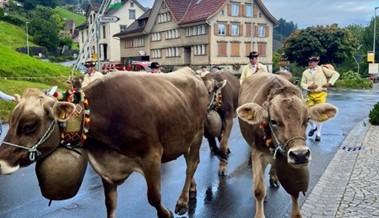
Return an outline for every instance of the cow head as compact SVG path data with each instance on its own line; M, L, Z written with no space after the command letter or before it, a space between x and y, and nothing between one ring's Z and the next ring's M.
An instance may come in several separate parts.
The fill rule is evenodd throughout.
M17 97L17 104L10 116L9 129L0 148L0 174L9 174L15 172L21 167L27 166L51 153L58 147L60 139L59 129L57 125L57 120L64 122L69 118L74 110L74 104L66 102L59 102L55 99L46 95L42 91L35 89L27 89L22 97Z
M208 91L208 93L211 93L216 92L220 90L226 85L227 81L228 80L224 80L220 82L216 80L212 77L208 75L204 76L206 77L202 77L202 79Z
M206 77L202 77L202 79L208 91L209 95L209 100L208 109L214 109L215 105L216 105L220 104L222 100L220 99L222 98L221 93L222 89L224 88L227 83L227 80L218 81L212 77L208 75L204 76Z
M282 90L276 93L285 93L287 94L278 94L270 95L269 100L265 102L262 106L256 103L248 103L241 106L237 109L237 113L240 119L256 127L264 122L267 124L272 137L272 149L274 152L274 158L278 151L281 153L287 158L287 162L293 166L298 167L306 165L311 159L309 148L306 145L306 135L305 135L308 119L312 119L321 122L323 122L335 116L338 110L333 105L325 103L312 107L308 108L305 104L301 96L292 94L288 94L288 91ZM263 139L255 139L258 140L265 140ZM271 147L271 145L266 146Z

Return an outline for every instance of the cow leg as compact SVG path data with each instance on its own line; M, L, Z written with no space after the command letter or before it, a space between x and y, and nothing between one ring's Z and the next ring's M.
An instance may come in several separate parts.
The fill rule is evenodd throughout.
M192 179L189 191L190 191L190 198L195 198L196 196L197 190L196 185L196 183L193 177Z
M219 168L219 175L222 176L226 176L227 174L227 161L229 153L228 144L231 131L233 124L233 118L226 118L224 122L224 130L220 143L220 148L221 156Z
M204 133L205 139L206 137L210 148L210 149L213 153L215 155L218 157L219 157L221 153L220 154L220 149L218 147L214 136L210 134L208 130L205 127Z
M279 183L279 178L278 180L276 169L275 162L272 162L271 165L270 172L269 170L269 174L270 180L269 178L270 187L275 188L279 188L280 184Z
M105 200L107 211L107 217L110 218L116 218L116 214L117 198L117 185L109 183L104 179L102 179L102 181L104 189L105 196Z
M148 200L150 204L151 205L156 208L158 218L172 218L174 217L171 211L167 209L164 208L161 203L161 194L160 183L161 179L160 177L161 159L161 155L149 155L145 157L145 158L143 166L143 172L147 185L147 194ZM154 153L156 152L151 152Z
M292 205L291 214L291 218L300 218L302 217L299 205L298 203L299 193L295 195L291 195L292 199Z
M187 167L186 172L186 177L184 185L180 196L177 202L175 210L175 213L182 215L188 211L189 193L189 191L192 191L191 195L195 196L196 192L196 184L194 178L194 174L200 161L199 155L199 151L201 144L202 139L202 135L200 134L199 134L194 141L193 145L190 148L188 152L184 154L184 155L186 162Z
M253 148L252 149L252 167L253 179L254 187L253 187L256 203L256 207L255 218L263 218L265 217L264 212L264 199L266 195L266 189L264 179L264 172L266 167L268 163L262 153Z

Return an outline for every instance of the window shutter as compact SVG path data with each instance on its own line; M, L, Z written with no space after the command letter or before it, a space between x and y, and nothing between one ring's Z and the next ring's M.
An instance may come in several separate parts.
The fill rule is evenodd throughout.
M241 5L241 9L242 17L246 17L246 5L242 4Z
M227 15L230 16L231 16L231 4L229 4L231 3L227 4Z
M269 37L269 28L270 30L269 26L265 26L265 37Z
M246 28L246 32L245 36L247 37L251 37L251 24L249 23L247 23L245 24Z
M226 34L224 35L230 36L231 32L231 25L230 24L226 24Z
M218 33L218 24L216 23L214 23L214 35L216 35L217 37Z
M254 5L253 10L253 17L256 18L257 18L258 14L258 9L256 5Z
M251 42L247 43L245 43L245 56L248 56L250 52L251 48Z
M241 3L239 6L239 12L238 16L240 17L243 16L243 6Z
M254 37L258 37L258 25L254 25Z
M239 36L243 36L243 26L241 23L239 26Z

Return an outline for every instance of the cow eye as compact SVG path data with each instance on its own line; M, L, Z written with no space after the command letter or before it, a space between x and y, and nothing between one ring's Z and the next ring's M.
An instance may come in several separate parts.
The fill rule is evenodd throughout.
M273 120L271 119L270 121L272 125L273 125L277 126L278 124L279 123L275 120Z
M37 126L37 122L32 122L34 123L29 123L25 124L22 128L22 133L25 134L29 134L35 132Z

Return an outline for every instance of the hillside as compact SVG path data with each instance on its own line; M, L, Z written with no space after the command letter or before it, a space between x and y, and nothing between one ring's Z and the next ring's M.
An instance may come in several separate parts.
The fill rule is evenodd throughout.
M0 45L15 49L15 48L26 47L26 30L22 28L13 25L2 21L0 21ZM32 42L32 38L33 37L29 36L29 46L38 46L33 43Z
M19 53L15 51L15 48L24 47L26 46L26 35L24 29L10 24L0 20L0 77L16 78L20 78L27 77L30 82L30 77L58 77L62 76L67 77L70 73L71 68L64 67L58 64L46 62L34 57L30 57L24 54ZM55 79L50 79L47 81L43 81L53 84L59 82ZM31 36L28 44L31 46L37 46L31 42ZM41 83L41 80L37 81Z
M71 74L71 67L64 67L58 64L46 62L34 57L19 53L15 51L15 48L24 47L26 46L26 38L25 29L0 21L0 90L8 94L22 94L26 88L35 88L46 89L54 85L58 85L60 89L67 89L65 82ZM7 121L11 110L15 107L15 102L6 102L0 100L0 114L3 121ZM30 42L29 46L37 46L29 41Z
M68 19L74 20L76 26L78 26L84 23L86 18L84 17L86 16L79 15L70 11L67 10L61 7L56 7L54 10L58 12L63 18Z

